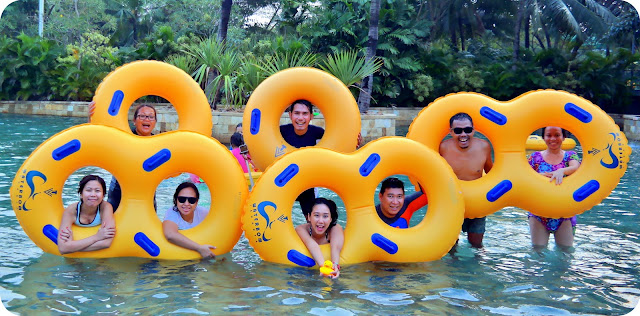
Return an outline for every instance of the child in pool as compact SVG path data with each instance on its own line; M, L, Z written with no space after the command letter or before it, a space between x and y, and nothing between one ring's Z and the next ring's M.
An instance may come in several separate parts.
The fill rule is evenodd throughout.
M105 182L101 177L94 175L87 175L80 180L78 192L80 197L80 201L69 205L64 211L61 222L57 242L60 253L65 254L81 251L94 251L110 247L116 232L113 214L113 209L110 203L104 200L104 194L106 191L106 186ZM100 225L98 232L91 236L78 240L74 240L71 228L74 224L81 227L92 227Z
M311 254L318 266L322 267L325 261L321 251L319 245L327 244L331 244L331 260L333 263L333 273L329 276L336 279L340 273L340 267L339 263L340 255L344 242L344 235L343 228L337 223L338 217L337 207L334 201L323 198L316 198L313 205L310 213L306 214L307 223L299 225L295 228L297 233Z

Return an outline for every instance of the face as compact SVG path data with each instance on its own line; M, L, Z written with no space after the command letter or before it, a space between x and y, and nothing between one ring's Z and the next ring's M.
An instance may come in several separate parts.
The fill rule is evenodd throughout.
M236 132L242 134L243 134L243 127L242 126L236 127L235 133Z
M152 132L155 127L156 122L156 118L155 113L153 109L149 107L143 107L139 109L137 116L134 119L134 124L138 135L143 136L150 136Z
M400 188L387 188L384 192L379 194L380 205L383 214L387 217L391 218L395 216L401 209L404 203L404 191Z
M291 120L294 128L295 133L298 135L302 135L306 133L311 119L311 114L309 111L308 107L303 104L298 103L294 105L293 110L289 114Z
M452 138L460 149L465 149L469 147L474 134L473 126L471 122L467 119L461 120L454 120L451 125L450 134ZM455 132L461 132L458 134Z
M192 214L197 206L198 201L189 201L189 198L196 198L196 191L189 187L186 187L179 192L177 197L176 206L178 210L183 218ZM180 198L186 197L185 201L181 203Z
M103 200L104 194L101 183L96 180L92 180L87 182L84 187L81 193L81 198L84 204L90 206L97 207Z
M549 149L557 149L561 148L562 143L564 139L562 132L562 128L550 126L545 129L545 133L543 136L544 140L546 144Z
M313 206L311 213L307 216L310 223L313 234L317 235L321 235L325 234L332 220L330 210L326 205L322 204L318 204Z

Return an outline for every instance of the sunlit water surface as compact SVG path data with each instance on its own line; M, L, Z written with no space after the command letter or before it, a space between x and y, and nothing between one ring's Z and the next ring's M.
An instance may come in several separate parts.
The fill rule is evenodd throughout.
M626 173L613 193L599 205L579 216L574 250L568 253L556 248L552 238L548 248L540 252L534 251L530 244L526 212L516 208L506 208L488 217L483 250L471 249L462 234L456 256L447 255L439 261L413 264L367 263L344 267L340 279L321 279L314 270L263 262L243 237L232 252L213 261L162 261L134 258L90 259L68 259L44 253L26 236L16 218L9 197L9 187L19 167L34 149L53 134L84 121L72 118L9 115L0 113L0 241L0 296L5 307L12 312L27 315L35 313L142 314L297 313L350 315L359 313L394 314L419 313L444 314L626 314L636 306L640 298L640 253L638 203L640 196L640 163L638 142L630 144L634 151ZM183 176L162 182L157 192L160 217L169 204L174 187L187 177ZM80 176L93 170L89 167L71 175L64 189L64 203L76 200L75 190ZM299 224L303 217L294 209L294 221ZM100 169L105 176L109 182L111 176ZM321 194L328 195L332 193L322 189Z

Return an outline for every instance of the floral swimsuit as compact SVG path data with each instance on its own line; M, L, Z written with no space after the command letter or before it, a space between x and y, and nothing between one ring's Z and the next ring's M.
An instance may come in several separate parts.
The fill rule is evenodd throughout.
M552 172L561 168L564 168L568 166L571 159L580 162L578 155L575 151L567 151L564 153L563 160L559 164L551 165L544 160L541 152L534 152L528 160L529 164L535 171L539 173ZM533 217L543 224L549 232L556 232L560 226L564 221L569 220L574 229L577 223L576 216L569 218L557 218L559 219L541 217L530 213L529 212L528 217Z

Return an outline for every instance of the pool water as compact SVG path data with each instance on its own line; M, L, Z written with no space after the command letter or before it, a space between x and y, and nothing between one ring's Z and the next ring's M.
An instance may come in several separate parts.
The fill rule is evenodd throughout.
M640 242L638 234L640 190L640 145L632 142L633 154L626 173L613 193L599 205L579 216L574 249L568 253L556 248L552 237L547 250L535 251L530 244L526 212L510 206L488 217L483 249L472 249L461 234L457 252L434 262L403 264L379 262L344 266L340 278L333 280L319 277L316 269L307 269L263 262L243 237L231 253L210 261L160 261L140 258L70 259L44 253L28 238L17 221L9 197L9 187L19 167L35 148L52 135L68 127L83 123L82 119L72 118L0 114L0 239L2 243L0 254L0 298L9 311L25 315L37 313L58 314L69 313L146 314L220 314L297 313L350 315L359 313L392 314L424 313L431 314L597 314L617 315L629 313L640 301ZM169 205L174 187L188 176L183 175L162 182L157 191L160 217ZM63 192L65 204L74 201L77 182L82 174L94 170L89 166L73 174ZM294 222L302 223L302 216L294 209ZM110 175L96 168L109 181ZM322 189L321 196L332 193Z

